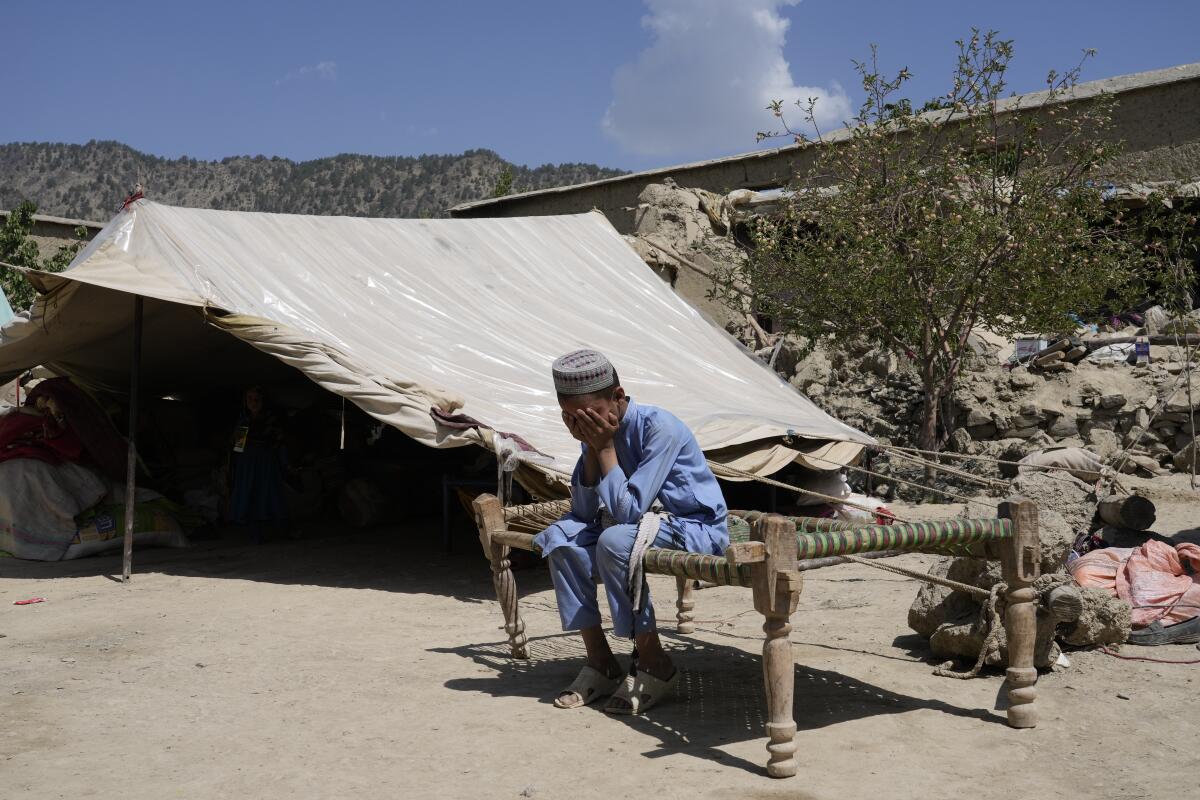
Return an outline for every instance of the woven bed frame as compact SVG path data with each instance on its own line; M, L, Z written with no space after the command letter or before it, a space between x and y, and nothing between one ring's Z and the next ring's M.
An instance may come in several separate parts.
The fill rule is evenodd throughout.
M694 632L692 584L696 580L751 588L755 610L764 616L763 672L767 705L768 775L787 778L797 773L795 722L793 718L794 660L789 636L802 585L803 562L836 556L894 552L967 553L1001 562L1007 602L1004 620L1009 653L1007 721L1012 728L1028 728L1036 725L1036 671L1034 663L1037 597L1032 585L1039 573L1040 553L1036 504L1019 498L1001 503L996 518L863 526L829 520L737 511L730 513L730 546L723 557L651 548L643 559L645 572L677 577L677 631L683 634ZM567 510L569 500L504 508L495 496L484 494L473 501L482 549L490 562L494 585L503 613L513 659L528 659L525 624L519 613L517 589L509 557L511 547L536 552L533 535Z

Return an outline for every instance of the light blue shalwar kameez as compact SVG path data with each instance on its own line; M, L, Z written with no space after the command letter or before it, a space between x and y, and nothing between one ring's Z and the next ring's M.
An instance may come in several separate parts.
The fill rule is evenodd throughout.
M571 512L540 533L534 541L549 561L563 630L570 631L601 625L595 582L598 577L605 586L615 635L626 638L655 629L654 611L648 601L636 615L628 592L629 561L640 519L657 499L667 515L652 546L721 556L728 545L727 510L722 493L692 432L678 418L661 408L637 404L631 397L614 439L618 464L593 486L583 484L586 444L572 476ZM606 509L616 524L602 528L601 509Z

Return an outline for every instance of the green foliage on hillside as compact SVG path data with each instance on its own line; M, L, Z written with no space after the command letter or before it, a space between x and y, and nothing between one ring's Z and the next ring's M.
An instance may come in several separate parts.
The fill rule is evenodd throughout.
M623 172L587 164L548 164L534 168L509 164L490 150L472 150L456 155L423 155L415 157L383 157L348 154L302 162L275 157L237 156L215 161L201 161L184 156L174 160L145 154L118 142L94 141L81 145L50 143L15 143L0 145L0 208L16 208L23 200L34 200L43 214L107 221L136 182L144 184L148 198L169 204L235 210L382 217L441 217L455 204L490 197L509 173L512 193L572 184L618 175Z

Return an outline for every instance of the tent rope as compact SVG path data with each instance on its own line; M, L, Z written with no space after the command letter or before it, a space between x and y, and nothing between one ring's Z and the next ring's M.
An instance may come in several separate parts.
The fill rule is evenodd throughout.
M932 487L916 482L876 472L856 465L843 464L812 456L807 456L811 460L815 460L875 477L915 487L951 498L967 504L974 502L990 505L981 500L945 490Z
M966 471L947 466L931 460L909 455L899 452L890 452L889 456L930 468L943 473L953 475L962 479L970 481L989 488L995 488L1007 486L1007 482L1000 480L977 475Z
M999 594L1007 589L1007 585L1002 582L995 583L989 590L976 586L895 565L867 559L856 555L844 555L840 557L849 561L928 583L939 585L969 594L985 601L981 607L980 618L987 631L986 636L975 663L971 669L960 673L952 669L953 661L947 661L932 671L935 676L959 679L970 679L978 676L983 667L987 655L993 648L998 637L1001 624L996 606Z
M960 460L968 460L1019 467L1035 471L1043 471L1048 473L1057 472L1069 473L1073 468L1048 465L1021 464L1020 462L977 455L931 451L894 445L877 444L869 446L880 452L889 452L898 451L904 453L913 453ZM1072 483L1073 479L1055 475L1047 475L1051 479L1066 483Z
M924 582L943 586L954 590L961 591L982 599L988 598L991 593L989 590L973 585L899 566L867 559L857 555L845 554L837 557L853 562ZM1003 584L995 584L999 587Z
M719 476L724 472L725 477L734 476L776 487L785 489L796 493L821 499L828 503L846 506L865 511L873 515L876 514L876 509L841 498L809 490L767 477L719 463L710 459L707 463L712 470ZM891 517L898 522L909 522L892 514Z
M985 604L981 608L980 617L988 631L981 647L975 663L970 670L959 672L952 669L952 661L944 662L932 672L935 676L966 680L977 677L984 665L987 655L996 645L1001 628L1001 624L996 605L1000 591L1007 588L1003 583L994 585Z

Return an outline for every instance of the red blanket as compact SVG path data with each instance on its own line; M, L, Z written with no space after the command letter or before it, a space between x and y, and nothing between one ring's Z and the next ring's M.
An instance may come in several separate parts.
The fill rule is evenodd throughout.
M79 462L84 452L83 444L75 433L69 428L60 428L55 420L50 417L18 411L0 417L0 461L18 458L31 458L57 465L65 461Z

